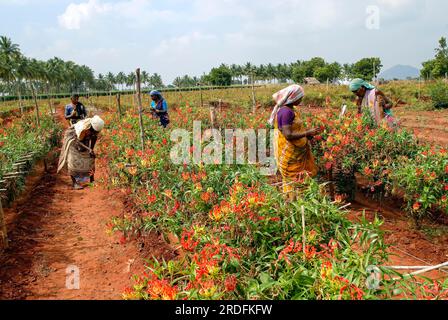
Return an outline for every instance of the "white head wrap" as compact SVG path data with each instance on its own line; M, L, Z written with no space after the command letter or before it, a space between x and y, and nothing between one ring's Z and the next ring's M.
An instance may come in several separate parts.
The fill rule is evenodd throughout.
M91 125L94 130L98 132L102 131L105 125L104 119L103 121L99 116L95 115L91 120Z
M99 116L95 116L92 118L88 118L84 120L77 122L74 126L77 137L80 138L82 133L87 130L91 128L98 132L102 131L105 125L105 123Z
M276 105L273 111L269 120L269 125L273 126L278 110L282 107L286 105L294 103L298 101L304 97L305 93L303 88L299 85L292 85L274 94L273 98L276 103Z

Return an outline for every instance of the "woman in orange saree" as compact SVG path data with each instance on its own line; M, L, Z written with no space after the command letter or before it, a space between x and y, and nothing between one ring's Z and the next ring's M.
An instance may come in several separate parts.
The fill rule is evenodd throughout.
M282 176L283 188L283 192L288 194L293 197L294 185L299 182L306 176L315 177L318 171L311 149L309 139L320 133L320 129L305 130L300 113L296 108L300 103L304 96L304 91L302 87L298 85L293 85L276 93L273 97L277 104L272 114L270 123L274 125L275 131L275 142L274 140L276 164Z

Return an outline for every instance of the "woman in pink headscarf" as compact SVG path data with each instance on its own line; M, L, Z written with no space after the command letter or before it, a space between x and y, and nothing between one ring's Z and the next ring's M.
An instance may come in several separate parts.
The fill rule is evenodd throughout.
M275 131L275 155L278 167L283 179L283 187L285 193L291 193L294 189L293 184L305 175L313 177L317 175L318 170L310 146L309 139L319 134L320 130L317 128L309 130L305 130L299 112L295 107L299 105L305 94L303 88L298 85L292 85L280 91L273 95L276 105L269 121L271 125L274 125Z

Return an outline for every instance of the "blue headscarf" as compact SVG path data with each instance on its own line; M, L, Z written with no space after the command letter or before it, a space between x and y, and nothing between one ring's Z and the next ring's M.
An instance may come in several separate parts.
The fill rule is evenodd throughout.
M152 96L158 96L162 98L162 94L158 91L156 90L154 90L149 93L151 97Z

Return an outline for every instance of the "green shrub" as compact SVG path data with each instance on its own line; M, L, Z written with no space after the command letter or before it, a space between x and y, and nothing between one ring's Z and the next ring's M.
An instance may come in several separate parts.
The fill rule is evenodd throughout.
M448 108L448 85L442 81L439 81L431 86L430 89L430 95L433 102L435 106L435 108Z

